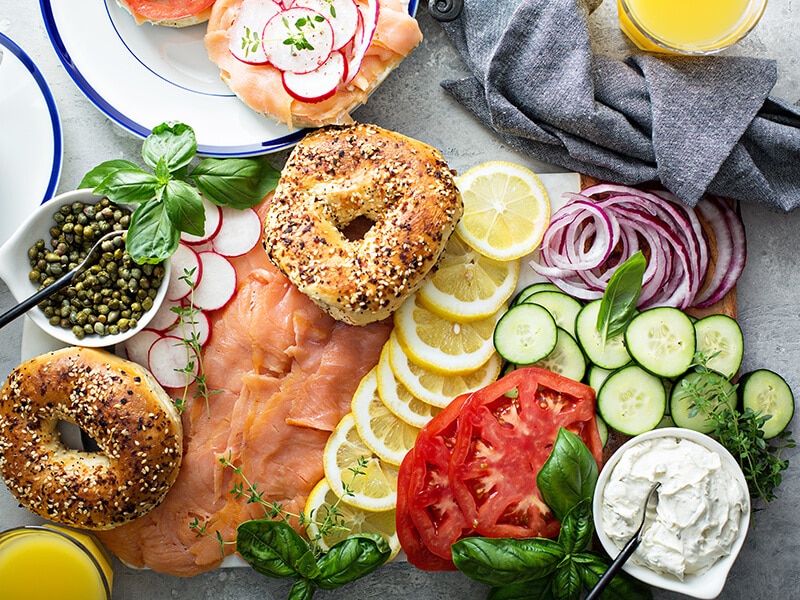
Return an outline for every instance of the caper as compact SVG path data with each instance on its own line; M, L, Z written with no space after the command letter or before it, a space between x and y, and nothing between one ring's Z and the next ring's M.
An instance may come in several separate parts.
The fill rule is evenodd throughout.
M86 334L84 333L83 328L84 327L78 327L80 326L76 325L72 328L72 335L73 335L80 340L82 340Z

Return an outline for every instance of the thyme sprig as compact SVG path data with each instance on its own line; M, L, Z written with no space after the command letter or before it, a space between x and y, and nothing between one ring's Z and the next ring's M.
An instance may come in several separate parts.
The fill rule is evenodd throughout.
M788 429L769 441L764 438L763 424L772 417L747 407L742 411L735 409L736 403L731 401L731 395L736 393L737 385L727 380L730 386L725 385L726 379L718 377L700 377L693 381L682 380L683 391L689 398L690 418L703 411L713 425L712 436L730 451L741 467L748 485L751 498L759 503L753 510L760 510L777 497L775 491L782 483L782 472L788 468L788 460L781 457L783 451L796 445ZM698 354L695 359L695 368L700 375L713 372L706 366L714 355Z
M320 15L308 17L299 17L291 24L286 17L282 17L284 26L286 30L291 32L287 38L283 42L284 45L290 45L294 46L296 50L301 51L306 50L313 51L314 49L307 36L307 31L312 30L316 28L316 23L322 23L325 19Z

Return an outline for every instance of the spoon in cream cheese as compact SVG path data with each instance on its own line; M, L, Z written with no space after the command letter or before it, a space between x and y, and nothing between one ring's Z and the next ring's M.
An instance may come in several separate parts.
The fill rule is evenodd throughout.
M641 523L631 538L620 551L607 570L588 594L584 600L597 600L610 582L634 552L641 542L646 521L647 509L652 498L655 497L657 502L658 497L655 493L662 483L656 482L650 489L644 502L642 508L642 514Z

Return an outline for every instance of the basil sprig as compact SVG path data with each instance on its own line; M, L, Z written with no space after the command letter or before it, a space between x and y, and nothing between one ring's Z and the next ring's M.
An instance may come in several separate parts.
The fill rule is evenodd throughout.
M350 535L330 548L327 552L319 556L315 554L310 545L284 520L257 519L243 522L237 528L236 545L237 551L258 573L275 578L294 578L287 600L310 600L317 589L332 590L371 573L384 564L392 553L387 542L381 535L364 533Z
M598 472L596 463L591 453L578 436L561 427L550 456L537 477L537 485L547 503L561 521L561 529L557 540L542 538L515 539L511 538L465 538L452 545L453 561L458 569L474 580L493 587L486 598L494 600L577 600L584 588L592 589L611 563L606 557L589 549L594 531L591 509L591 503ZM646 600L652 598L650 588L622 573L613 579L605 593L608 597L623 600Z
M646 260L641 251L637 251L624 262L616 268L610 279L602 298L597 319L597 329L603 344L609 339L623 332L630 321L635 314L638 301L641 293L643 277L646 266Z
M150 172L132 162L120 159L103 162L87 173L79 184L78 188L92 188L93 193L106 196L117 204L137 205L132 215L126 243L126 250L137 263L158 263L171 256L178 247L181 232L199 236L204 232L205 214L201 195L216 205L242 209L257 205L277 184L279 173L264 157L252 158L205 158L192 167L197 150L196 135L190 126L182 123L163 123L155 127L143 143L142 157Z

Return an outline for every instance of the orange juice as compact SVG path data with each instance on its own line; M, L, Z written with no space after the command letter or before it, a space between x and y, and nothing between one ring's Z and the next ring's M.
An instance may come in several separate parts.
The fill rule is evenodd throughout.
M111 566L106 554L93 536L61 528L44 526L40 527L20 527L0 534L0 599L9 600L110 600L112 575Z
M758 22L766 4L766 0L618 0L619 20L621 28L636 45L645 50L665 52L692 53L708 53L718 51L735 43L745 36Z

